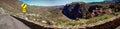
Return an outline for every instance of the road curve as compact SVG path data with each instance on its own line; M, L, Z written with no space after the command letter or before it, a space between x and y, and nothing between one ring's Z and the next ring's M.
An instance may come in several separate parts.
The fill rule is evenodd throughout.
M8 14L6 14L3 8L0 8L0 29L31 29L29 27L24 24L20 21L14 18Z

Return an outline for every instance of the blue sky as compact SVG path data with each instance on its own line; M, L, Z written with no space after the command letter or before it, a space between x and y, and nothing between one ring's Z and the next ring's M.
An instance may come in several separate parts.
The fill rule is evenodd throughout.
M59 5L63 5L73 2L81 2L79 1L86 2L100 2L105 0L18 0L24 2L31 6L54 6Z

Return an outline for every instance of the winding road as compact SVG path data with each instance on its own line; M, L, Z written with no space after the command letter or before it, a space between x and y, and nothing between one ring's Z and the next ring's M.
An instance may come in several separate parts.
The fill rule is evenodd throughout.
M14 18L8 14L5 13L3 8L0 8L0 29L30 29L30 28L20 21Z

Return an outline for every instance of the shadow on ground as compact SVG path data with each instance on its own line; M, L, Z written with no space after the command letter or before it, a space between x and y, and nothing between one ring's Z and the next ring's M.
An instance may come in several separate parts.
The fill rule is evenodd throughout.
M112 21L108 22L104 24L99 25L92 27L88 27L85 29L114 29L119 26L120 26L120 17ZM23 19L13 16L11 17L13 17L24 23L24 24L28 26L32 29L55 29L53 28L46 28L42 26L35 24L31 22L29 22Z
M92 27L88 27L87 29L114 29L118 27L119 25L120 27L120 17L118 18L117 18L114 20L103 24Z
M32 29L53 29L51 28L46 28L42 26L35 24L31 22L29 22L23 19L10 15L13 17L24 23L26 25Z

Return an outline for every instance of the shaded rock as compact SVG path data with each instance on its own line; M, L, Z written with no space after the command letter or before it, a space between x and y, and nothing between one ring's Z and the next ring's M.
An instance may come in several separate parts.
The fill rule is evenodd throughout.
M87 3L79 3L75 2L77 3L73 3L65 5L63 9L62 8L62 13L67 17L71 19L76 20L77 18L81 18L79 19L84 18L85 18L85 19L97 16L100 16L104 14L109 14L113 13L111 8L108 8L101 5L87 5Z
M109 8L113 9L114 12L119 12L120 10L120 5L119 7L120 4L113 4L109 5Z
M88 10L89 12L93 12L93 10L95 10L103 7L98 5L92 5L94 6L90 6Z
M63 14L69 18L72 19L82 18L85 14L86 16L86 10L87 12L85 3L70 3L72 4L68 4L65 6L64 7L62 11Z

